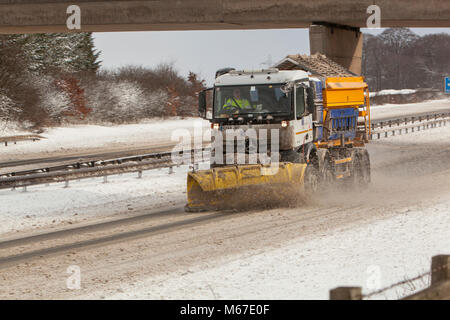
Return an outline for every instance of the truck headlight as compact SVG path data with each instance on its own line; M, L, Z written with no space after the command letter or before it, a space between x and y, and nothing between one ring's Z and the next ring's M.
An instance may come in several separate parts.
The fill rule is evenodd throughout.
M282 127L287 127L289 123L287 122L289 121L282 121L281 124Z

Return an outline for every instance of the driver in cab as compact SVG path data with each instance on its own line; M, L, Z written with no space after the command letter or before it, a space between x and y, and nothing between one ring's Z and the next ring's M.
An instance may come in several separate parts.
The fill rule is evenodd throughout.
M241 97L241 93L239 88L235 88L233 91L233 97L229 98L225 103L223 106L223 110L232 111L236 110L238 112L242 110L249 109L251 109L251 105L247 99L242 99Z

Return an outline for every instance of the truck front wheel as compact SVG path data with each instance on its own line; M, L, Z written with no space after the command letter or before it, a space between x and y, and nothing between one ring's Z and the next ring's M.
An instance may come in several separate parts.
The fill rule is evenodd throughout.
M308 196L309 196L314 194L318 192L320 179L319 175L319 172L316 166L312 163L311 163L309 164L308 164L305 170L304 179L304 185L305 191Z

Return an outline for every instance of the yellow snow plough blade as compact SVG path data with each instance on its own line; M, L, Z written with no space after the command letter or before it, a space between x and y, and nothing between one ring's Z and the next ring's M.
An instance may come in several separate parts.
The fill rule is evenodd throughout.
M281 163L277 166L266 166L257 164L253 165L238 165L216 168L188 173L187 188L187 194L188 202L186 206L186 211L200 211L245 208L257 205L279 201L283 202L293 198L302 191L304 184L304 179L306 164L286 163Z

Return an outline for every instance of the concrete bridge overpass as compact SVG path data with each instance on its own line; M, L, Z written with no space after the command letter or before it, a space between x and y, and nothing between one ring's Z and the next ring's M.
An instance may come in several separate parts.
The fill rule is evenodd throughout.
M378 5L381 10L381 27L450 27L450 0L413 1L409 0L279 0L130 0L129 1L99 0L0 0L0 33L22 33L65 32L69 31L66 24L68 17L67 8L71 5L78 5L81 11L81 31L104 32L131 31L196 30L249 29L297 28L306 28L314 24L310 29L311 52L322 52L358 74L361 68L362 36L358 28L365 27L369 15L366 9L372 4ZM286 41L295 41L295 39L286 39Z

